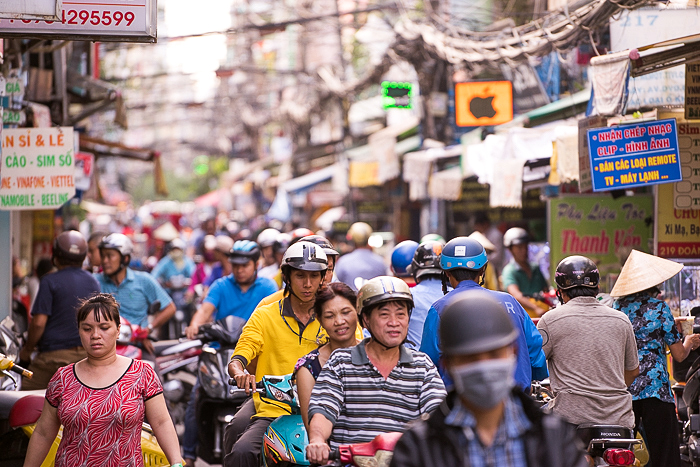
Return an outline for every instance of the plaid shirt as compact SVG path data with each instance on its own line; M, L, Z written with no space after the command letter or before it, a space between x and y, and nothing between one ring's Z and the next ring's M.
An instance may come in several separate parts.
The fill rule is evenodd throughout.
M505 407L503 419L498 428L492 446L484 446L476 434L476 420L472 413L462 406L458 398L454 407L445 419L445 423L452 426L461 427L466 439L463 440L470 467L527 467L527 460L522 436L532 425L526 416L520 402L509 396L505 402Z

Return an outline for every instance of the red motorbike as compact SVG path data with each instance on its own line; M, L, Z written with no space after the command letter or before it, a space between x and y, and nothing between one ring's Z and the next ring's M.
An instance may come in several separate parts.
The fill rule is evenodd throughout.
M326 465L336 467L340 467L350 465L358 467L388 467L393 456L394 449L402 433L398 432L382 433L369 442L343 445L330 452L330 462Z

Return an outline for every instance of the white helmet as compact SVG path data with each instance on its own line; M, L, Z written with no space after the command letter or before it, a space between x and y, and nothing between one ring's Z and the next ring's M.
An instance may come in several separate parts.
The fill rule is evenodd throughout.
M258 236L257 241L258 245L262 248L272 246L280 233L279 231L273 228L264 229Z
M284 273L284 268L290 268L308 271L325 271L328 266L327 256L321 247L313 243L304 241L298 241L289 247L286 251L283 257L281 267Z

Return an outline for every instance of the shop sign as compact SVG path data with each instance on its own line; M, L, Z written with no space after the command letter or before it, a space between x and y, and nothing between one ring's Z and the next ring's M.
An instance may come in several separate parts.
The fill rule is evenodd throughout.
M632 249L648 252L652 232L649 220L653 212L652 195L639 195L632 197L622 197L615 199L605 195L596 195L583 196L577 195L557 198L549 200L549 231L550 237L552 277L557 264L566 257L573 255L583 255L594 261L598 267L602 277L612 274L618 274L626 256Z
M51 39L150 42L156 42L157 0L109 0L102 2L95 2L91 0L72 0L63 6L59 20L55 21L7 19L0 20L0 37L25 37Z
M17 77L5 79L4 84L5 93L3 95L11 96L20 95L24 95L24 84L23 80Z
M0 210L10 210L56 209L63 205L75 195L74 177L75 173L74 162L73 127L59 127L57 128L37 128L5 129L2 133L2 152L0 168Z
M700 255L700 210L686 209L669 209L672 205L674 196L674 190L672 185L662 185L658 187L655 218L656 224L656 254L661 257L672 258L688 258L697 259Z
M587 130L593 128L598 128L607 126L607 118L599 115L580 119L578 123L579 133L579 192L584 193L592 191L592 185L590 159L589 155L588 146Z
M689 122L680 118L677 120L678 134L678 139L680 151L681 172L683 180L673 184L673 195L672 206L676 209L700 209L700 122ZM673 115L671 112L664 115ZM680 115L678 112L674 115Z
M700 120L700 64L696 63L686 65L685 82L685 119L689 120L693 119Z
M58 20L60 16L61 6L61 0L0 0L0 18L7 18L31 20L30 19Z
M587 130L593 189L595 191L601 191L630 188L678 181L682 179L675 118L650 122Z
M5 108L3 109L2 118L3 125L22 125L26 122L26 118L25 114L23 110L14 110Z
M481 81L479 82L464 82L455 84L455 103L456 125L462 127L499 125L511 121L513 117L513 87L511 81Z

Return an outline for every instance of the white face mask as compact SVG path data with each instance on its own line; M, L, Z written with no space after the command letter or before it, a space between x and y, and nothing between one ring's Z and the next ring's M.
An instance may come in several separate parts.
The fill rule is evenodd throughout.
M451 368L449 372L453 379L456 392L463 398L478 407L486 409L493 408L506 398L515 384L514 377L514 372L516 365L516 359L514 355L506 358L485 360L458 366Z

